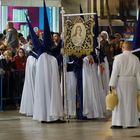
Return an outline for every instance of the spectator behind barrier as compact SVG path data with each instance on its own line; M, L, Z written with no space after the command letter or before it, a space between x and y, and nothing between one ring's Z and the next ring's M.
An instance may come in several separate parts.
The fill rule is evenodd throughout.
M3 42L0 42L0 60L3 59L4 59L4 53L3 55L4 52L7 48L6 44L5 46Z
M19 70L25 71L26 59L25 52L23 48L19 48L17 52L17 54L14 58L15 63L16 67L16 70L21 71Z
M14 71L15 68L15 64L12 59L12 52L10 50L6 50L3 54L4 54L4 59L1 59L0 62L0 68L1 68L7 73Z
M8 22L7 24L6 31L6 37L5 44L9 46L12 51L13 54L15 54L18 47L19 47L18 34L17 30L15 29L12 22Z

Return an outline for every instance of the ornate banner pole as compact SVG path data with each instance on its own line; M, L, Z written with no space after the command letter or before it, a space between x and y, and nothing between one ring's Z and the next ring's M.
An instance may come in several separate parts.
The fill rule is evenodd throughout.
M63 112L65 112L65 97L67 96L66 89L66 70L67 66L66 61L66 57L64 53L64 48L61 53L63 54L63 63L62 74L61 78L62 76L61 84L62 82L62 92L63 106ZM61 36L64 43L64 16L65 12L63 7L61 8L62 22L62 32ZM66 116L66 120L67 118L69 122L68 111L68 106L67 97L66 99L66 109L67 111Z
M88 15L96 15L98 13L80 13L76 14L65 14L62 16L66 17L75 16Z

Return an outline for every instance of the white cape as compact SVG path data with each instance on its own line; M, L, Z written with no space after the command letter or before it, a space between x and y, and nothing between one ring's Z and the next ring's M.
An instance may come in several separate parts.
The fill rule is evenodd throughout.
M32 116L33 114L33 109L34 95L35 81L36 65L36 60L37 62L36 58L32 57L34 56L29 56L27 59L25 73L25 79L24 86L23 88L21 101L20 108L19 112L23 114L26 114L28 116Z
M45 121L49 122L50 121L54 121L63 117L63 113L62 100L61 94L59 77L58 66L56 58L52 56L47 54L48 53L42 53L38 59L36 66L36 70L35 85L35 91L34 102L34 106L33 119L36 120L41 121Z
M105 96L106 96L109 90L109 65L106 57L105 56L104 61L106 61L100 64L104 67L103 74L100 70L100 66L98 64L98 73L99 79L102 85L102 87L104 91Z
M106 57L105 56L104 61L106 61L98 65L98 76L100 91L102 92L99 92L103 95L101 97L103 110L105 114L107 113L106 110L105 99L107 94L109 90L109 67L108 62ZM101 64L104 69L101 73L101 71L100 66Z
M71 72L66 72L66 88L67 90L66 95L63 96L65 97L64 99L65 107L64 105L65 114L71 117L75 117L76 115L76 91L77 81L75 75L73 71L69 71Z
M83 60L83 115L87 117L88 118L102 118L104 117L103 113L102 100L101 101L102 97L101 98L102 94L100 88L101 90L99 83L97 71L97 65L95 63L91 65L90 63L89 65L88 59L86 56Z

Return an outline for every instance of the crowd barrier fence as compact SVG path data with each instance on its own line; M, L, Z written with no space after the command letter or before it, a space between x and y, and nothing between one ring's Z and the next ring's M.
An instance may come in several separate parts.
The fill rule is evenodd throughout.
M22 94L23 85L24 83L25 71L21 71L15 70L11 72L5 72L5 73L0 75L0 111L15 109L19 108L21 98Z

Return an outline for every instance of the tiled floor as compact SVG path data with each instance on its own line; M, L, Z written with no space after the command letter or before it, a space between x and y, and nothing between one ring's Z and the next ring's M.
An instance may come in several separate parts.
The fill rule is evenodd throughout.
M132 139L133 140L139 140L140 138L140 126L139 128L131 129L118 129L114 130L110 129L111 121L109 120L79 121L74 120L70 120L70 122L59 124L47 124L34 121L31 119L33 118L21 116L17 111L7 111L5 112L0 112L0 140L128 140Z

